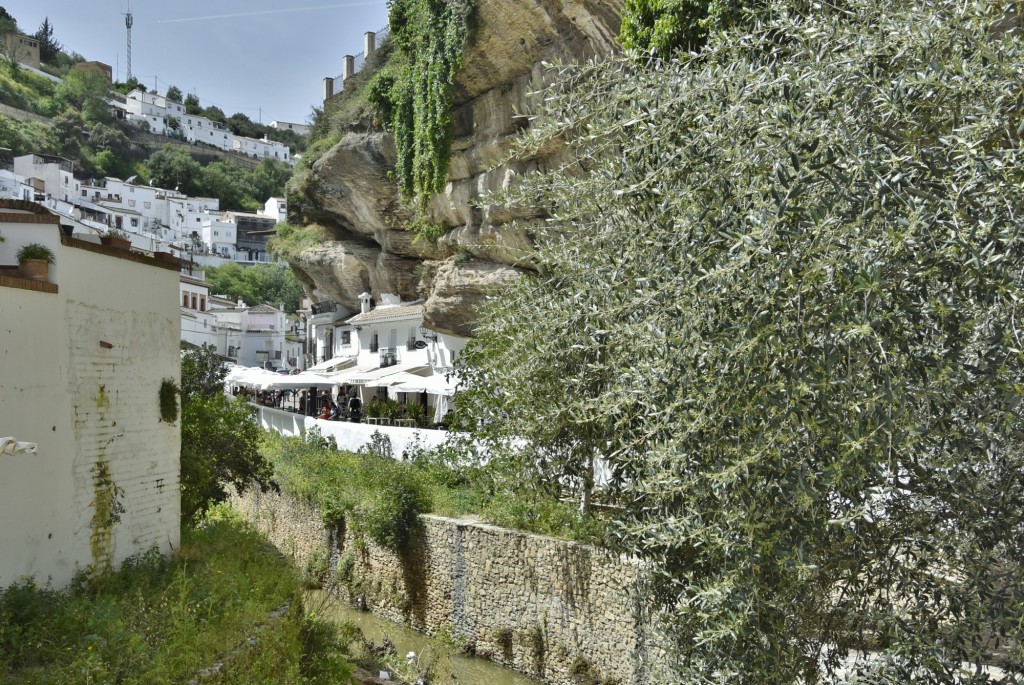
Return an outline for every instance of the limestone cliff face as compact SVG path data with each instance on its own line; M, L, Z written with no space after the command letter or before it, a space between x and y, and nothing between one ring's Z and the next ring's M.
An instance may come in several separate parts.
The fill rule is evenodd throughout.
M515 113L529 111L529 93L542 89L550 75L541 63L550 59L582 60L614 50L623 0L478 0L476 28L466 49L463 68L457 80L453 143L445 193L433 196L429 209L430 220L449 229L436 245L412 241L413 234L403 229L411 216L401 207L395 183L387 177L397 158L390 134L378 131L348 133L303 176L297 177L292 190L301 196L305 218L328 226L334 239L301 254L291 265L317 295L357 308L359 292L369 291L378 302L382 293L395 293L405 299L426 298L425 316L428 327L465 336L472 333L475 307L490 287L529 268L522 259L531 244L521 225L537 219L506 207L481 205L481 197L508 186L512 178L557 163L557 152L509 166L501 164L517 133L529 124ZM519 229L510 223L520 219Z

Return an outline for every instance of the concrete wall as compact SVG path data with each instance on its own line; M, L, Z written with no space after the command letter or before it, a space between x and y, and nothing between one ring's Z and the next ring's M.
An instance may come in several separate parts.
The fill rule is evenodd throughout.
M558 685L605 682L632 685L671 682L661 670L666 659L662 644L648 629L639 600L644 583L640 564L589 546L503 529L471 521L422 515L422 532L412 550L400 557L354 535L348 529L326 530L315 508L285 495L252 493L233 499L234 506L270 536L271 540L303 569L316 557L330 559L331 589L348 601L362 600L376 614L431 634L445 629L466 640L479 655ZM590 680L577 673L587 664Z
M0 277L0 435L38 444L38 454L0 455L0 588L26 575L61 588L80 570L117 565L127 557L155 546L167 554L179 541L179 423L161 422L158 392L163 379L179 380L177 271L162 266L155 260L71 239L61 240L57 223L16 222L0 207L0 230L7 241L0 245L0 265L10 264L19 245L42 241L57 253L46 291L31 289L19 278Z

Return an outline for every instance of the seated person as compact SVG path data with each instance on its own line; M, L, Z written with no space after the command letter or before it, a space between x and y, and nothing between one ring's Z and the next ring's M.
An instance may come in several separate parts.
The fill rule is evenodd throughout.
M323 406L321 413L319 417L321 419L327 420L330 419L331 411L331 402L326 402Z
M338 406L332 401L330 404L330 413L329 420L339 420L339 411Z

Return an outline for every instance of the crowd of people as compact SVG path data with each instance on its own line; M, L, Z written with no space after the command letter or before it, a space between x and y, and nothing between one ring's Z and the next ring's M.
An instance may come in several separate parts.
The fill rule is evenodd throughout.
M323 406L319 418L326 420L335 420L342 421L346 420L357 423L362 420L362 403L360 399L356 394L348 397L342 397L341 400L345 406L340 406L329 398Z

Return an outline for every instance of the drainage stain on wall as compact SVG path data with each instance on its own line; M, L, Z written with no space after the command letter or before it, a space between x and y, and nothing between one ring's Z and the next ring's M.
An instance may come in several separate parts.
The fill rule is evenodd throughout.
M95 404L98 409L109 409L110 403L105 391L105 385L100 385L97 395L93 398L92 398Z
M113 565L114 544L113 528L120 520L125 510L122 500L124 493L123 489L117 486L112 477L109 464L105 459L100 458L92 469L93 481L93 514L90 524L90 541L93 570L109 570Z

